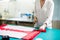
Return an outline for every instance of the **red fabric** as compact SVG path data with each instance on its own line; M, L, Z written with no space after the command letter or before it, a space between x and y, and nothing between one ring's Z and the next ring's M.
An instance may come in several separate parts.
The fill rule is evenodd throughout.
M6 30L16 32L21 32L30 33L32 31L27 31L19 30L7 28L3 28L8 24L2 24L1 26L0 24L0 28L1 30L5 30L8 31Z
M7 28L0 28L0 30L4 30L8 31L19 32L30 33L32 32L30 31L28 31L18 30Z
M0 27L4 27L8 24L3 24L1 25L0 26Z
M23 40L33 40L33 38L41 32L46 32L46 30L45 30L39 29L41 30L35 30L31 33L24 37L23 36Z
M32 32L24 37L23 36L23 40L33 40L34 37L40 33L39 29L38 31L36 30Z
M6 28L1 27L0 29L3 30L7 30L5 31L9 30L7 31L19 32L24 32L28 34L24 37L23 36L23 40L31 40L37 35L40 33L40 30L36 30L31 32L27 31L17 30Z
M46 30L40 29L41 32L46 32Z
M33 40L33 38L41 32L46 32L46 30L41 30L43 29L38 30L35 30L31 32L28 31L18 30L7 28L5 28L3 27L7 25L6 24L2 25L1 25L0 29L2 30L6 30L16 32L24 32L29 34L24 37L23 36L23 40Z

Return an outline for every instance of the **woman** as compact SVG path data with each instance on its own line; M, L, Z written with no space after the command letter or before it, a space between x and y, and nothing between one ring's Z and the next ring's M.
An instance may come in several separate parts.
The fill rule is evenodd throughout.
M35 28L39 27L39 29L43 29L43 31L46 27L51 28L52 28L51 24L53 13L54 5L53 0L36 0L35 4L35 8L34 17L34 21L35 25L34 26Z

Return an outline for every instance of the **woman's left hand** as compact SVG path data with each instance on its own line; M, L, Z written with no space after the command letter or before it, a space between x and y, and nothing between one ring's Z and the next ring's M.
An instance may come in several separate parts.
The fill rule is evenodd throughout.
M43 24L42 27L41 25L39 29L41 30L45 30L46 26L46 24Z

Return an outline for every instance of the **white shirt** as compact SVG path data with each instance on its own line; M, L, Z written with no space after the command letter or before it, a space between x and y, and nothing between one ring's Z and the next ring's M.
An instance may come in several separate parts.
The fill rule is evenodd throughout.
M45 2L42 8L41 9L40 0L36 0L35 5L34 17L35 16L36 16L38 20L38 22L33 26L36 27L43 24L44 23L50 24L52 20L53 13L54 5L53 0L45 0Z

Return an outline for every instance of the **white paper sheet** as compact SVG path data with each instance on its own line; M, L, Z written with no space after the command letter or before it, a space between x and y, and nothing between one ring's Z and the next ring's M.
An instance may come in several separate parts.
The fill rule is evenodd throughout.
M8 35L10 37L18 38L22 38L27 35L27 33L19 32L8 31L4 30L0 30L0 35L5 35L3 36Z
M20 26L12 25L8 25L3 28L8 28L18 30L29 31L33 31L35 29L32 27Z

